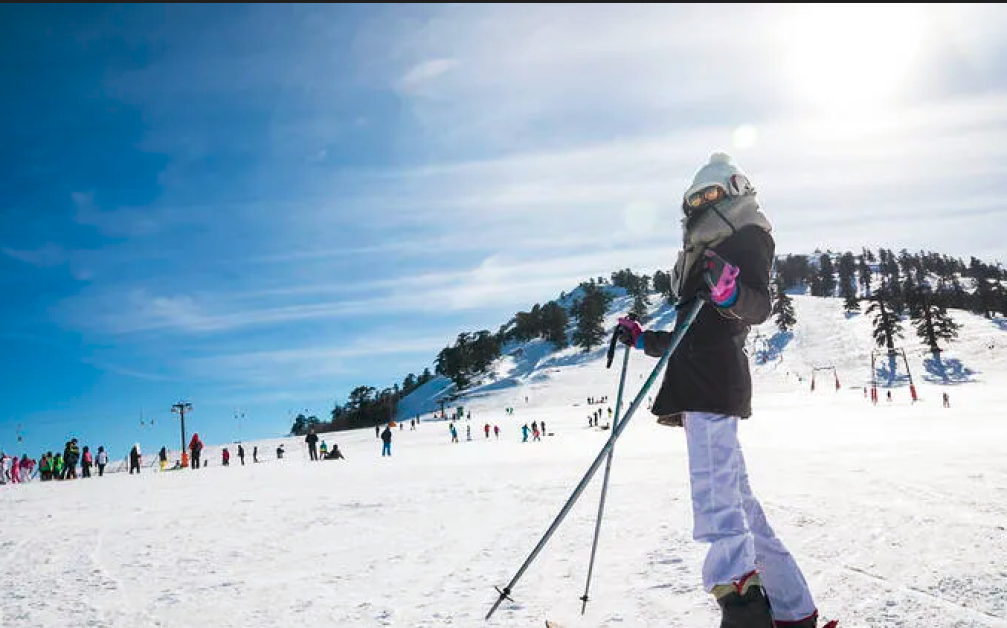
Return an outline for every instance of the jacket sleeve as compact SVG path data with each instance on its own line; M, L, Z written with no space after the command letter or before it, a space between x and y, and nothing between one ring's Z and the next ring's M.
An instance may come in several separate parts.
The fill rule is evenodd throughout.
M769 289L770 276L775 248L774 241L769 234L756 227L750 227L740 232L715 249L717 253L740 269L737 279L737 298L732 306L717 309L724 317L740 320L749 325L758 325L768 319L771 313L771 297Z
M661 357L667 349L673 336L673 332L650 330L646 330L643 334L643 347L645 354L651 357Z

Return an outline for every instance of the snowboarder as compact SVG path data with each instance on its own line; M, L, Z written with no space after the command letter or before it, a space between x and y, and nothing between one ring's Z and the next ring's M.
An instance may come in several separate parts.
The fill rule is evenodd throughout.
M381 439L383 443L382 452L382 457L387 456L391 457L391 448L392 434L391 429L389 424L381 434Z
M305 440L308 446L310 460L317 461L318 457L317 444L319 439L312 427L306 437Z
M494 425L493 429L495 438L497 440L499 439L500 429L498 425Z
M238 455L241 465L244 466L245 464L245 452L242 445L240 444L238 445L237 454Z
M490 426L488 423L484 425L484 428L485 438L488 439L490 434Z
M524 424L521 429L522 429L522 441L523 443L528 441L529 432L529 428L527 424Z
M943 398L943 406L944 408L948 408L950 407L949 396L947 392L943 392L942 396Z
M159 460L160 470L163 471L165 470L168 458L167 453L166 447L163 445L158 454Z
M769 284L775 246L768 219L759 208L754 188L726 154L715 153L696 175L683 198L683 246L672 272L672 287L679 300L679 325L696 295L702 294L711 302L701 310L681 346L671 356L652 409L660 424L672 425L681 420L685 429L690 471L695 540L711 544L702 571L705 590L712 593L722 610L722 627L767 628L784 625L799 628L815 628L818 612L804 577L792 555L769 526L759 501L753 494L738 437L738 421L751 415L751 381L744 346L750 326L764 322L772 312ZM619 319L619 340L656 358L669 347L672 332L645 331L630 316Z
M285 453L283 444L282 443L277 447L276 452L276 456L278 460L282 460Z
M99 446L96 458L96 461L98 469L98 473L99 477L102 477L106 466L108 462L108 455L103 446Z
M227 447L224 447L221 452L222 458L222 466L229 466L230 453Z
M258 463L259 461L257 455L258 451L258 447L257 446L253 446L253 463Z
M194 433L190 441L189 446L191 461L191 468L194 470L200 468L201 461L200 458L203 447L203 443L199 438L198 433Z
M451 436L451 442L459 442L456 428L453 422L449 424L449 429Z
M533 442L541 440L540 436L540 432L539 428L537 424L533 422L532 426Z
M547 435L546 429L546 425L543 419L540 424L541 431L542 435Z

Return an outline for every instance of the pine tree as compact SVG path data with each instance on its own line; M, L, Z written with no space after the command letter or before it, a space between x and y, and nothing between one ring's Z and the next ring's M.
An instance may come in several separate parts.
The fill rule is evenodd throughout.
M775 322L780 331L786 332L793 328L797 321L795 315L792 300L786 292L783 279L779 276L776 283L775 296L772 312L776 317Z
M889 308L881 292L877 292L867 311L868 314L873 314L873 338L877 346L887 348L889 367L889 384L894 382L897 364L894 338L902 338L903 333L899 316Z
M778 260L776 266L778 275L787 288L792 288L801 286L810 281L815 274L806 255L787 255L785 258Z
M992 318L991 312L995 309L995 294L989 282L985 276L976 276L975 281L976 289L974 293L972 310L977 313L980 313L987 318Z
M860 314L860 304L859 300L856 295L851 293L845 297L844 304L844 311L848 313L853 313Z
M937 344L938 340L950 341L956 339L961 326L953 320L944 307L935 303L930 303L922 311L920 317L916 319L914 326L917 334L929 348L936 360L941 350Z
M541 310L541 314L543 330L543 338L548 341L553 343L557 349L565 348L567 344L566 328L569 322L566 311L555 301L550 301Z
M857 271L856 261L852 253L846 252L839 259L838 267L840 296L849 301L850 296L855 298L855 286L854 282Z
M864 249L859 261L858 270L858 277L861 290L861 296L871 297L871 282L872 274L871 269L868 263L869 256L873 257L868 249Z
M873 337L878 347L887 348L890 352L895 350L895 338L902 338L903 333L900 319L885 301L881 293L877 293L867 311L868 314L873 314Z
M835 296L836 287L835 268L829 254L822 254L820 257L820 270L819 268L821 296L830 297Z
M585 283L581 285L584 293L580 300L574 305L574 314L577 319L577 323L573 336L573 344L584 349L585 352L601 344L606 335L606 331L604 327L604 316L606 312L609 300L606 294L595 283Z
M660 271L656 271L653 277L653 287L655 291L662 295L666 302L673 305L676 301L671 284L671 279L670 274Z
M938 344L938 340L951 341L957 337L960 326L948 314L944 306L934 300L929 290L923 288L914 296L910 313L917 336L922 339L929 348L935 360L939 363L941 350Z

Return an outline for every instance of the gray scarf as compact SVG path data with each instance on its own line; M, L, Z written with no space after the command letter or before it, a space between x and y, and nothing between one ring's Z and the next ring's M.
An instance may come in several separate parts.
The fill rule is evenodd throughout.
M755 196L748 194L706 209L692 220L684 217L682 222L683 238L683 249L679 253L671 278L671 284L677 298L681 298L681 293L686 279L690 276L695 265L706 249L713 248L742 228L753 225L760 227L768 233L773 229L769 221L761 210Z

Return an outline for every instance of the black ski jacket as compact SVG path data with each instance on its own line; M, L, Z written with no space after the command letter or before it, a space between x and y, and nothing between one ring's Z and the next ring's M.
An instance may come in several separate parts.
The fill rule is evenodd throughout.
M689 411L715 413L746 418L751 415L752 386L745 343L750 327L764 322L771 313L769 282L776 244L767 232L755 225L742 228L714 248L719 255L741 269L737 279L738 295L735 304L725 310L710 303L703 308L668 363L662 386L650 410L657 416L674 415ZM680 299L677 324L682 323L698 291L706 287L700 263L686 277ZM670 344L672 332L646 331L643 336L646 355L659 358Z

